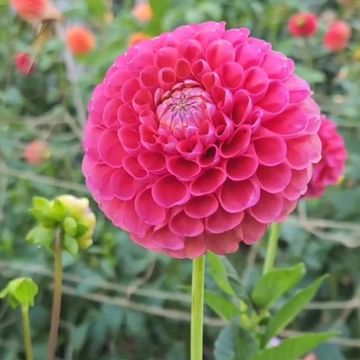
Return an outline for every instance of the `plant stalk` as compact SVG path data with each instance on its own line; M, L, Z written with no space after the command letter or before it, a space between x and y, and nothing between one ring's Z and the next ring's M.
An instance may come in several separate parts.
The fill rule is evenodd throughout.
M62 238L61 233L58 229L55 236L54 251L54 281L53 300L52 311L51 326L49 338L48 360L54 360L57 345L59 325L60 319L61 308L62 288L63 278L62 255Z
M205 267L205 255L200 257L193 260L192 277L192 300L191 323L191 360L203 360L203 333L204 299L204 289Z
M31 332L29 314L29 306L25 305L24 304L21 308L22 317L23 329L23 334L24 344L25 348L26 360L33 360L33 353L31 336Z
M273 223L270 228L270 234L268 244L265 261L263 271L264 276L266 274L273 269L275 262L278 247L278 243L281 231L281 225L277 223Z

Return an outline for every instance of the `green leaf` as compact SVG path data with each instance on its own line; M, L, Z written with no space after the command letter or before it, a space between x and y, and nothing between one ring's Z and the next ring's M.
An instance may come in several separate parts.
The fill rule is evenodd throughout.
M218 315L225 320L230 320L239 315L240 309L234 304L233 303L223 296L217 293L209 291L205 291L205 301L208 306Z
M227 269L229 269L229 265L225 266L225 264L224 260L228 260L212 253L208 253L207 260L210 267L210 275L211 273L213 279L219 288L229 295L233 295L234 291L231 286L228 278L228 274Z
M38 292L38 288L35 282L30 278L18 278L9 282L5 289L0 292L0 298L7 298L11 306L15 308L19 306L31 306L34 304L34 300Z
M170 0L150 0L150 4L153 11L153 18L149 27L148 26L148 31L155 34L160 33L163 29L163 23L164 25L163 19L166 15L171 4L170 5Z
M256 354L259 348L258 342L253 334L242 327L241 327L238 319L233 321L221 331L215 343L214 354L215 360L252 360Z
M79 246L77 240L71 236L65 235L64 240L64 247L70 254L74 256L78 254L79 248Z
M55 226L56 221L51 217L49 213L49 209L39 208L33 208L29 210L29 211L38 222L45 227L46 227L50 228Z
M261 308L266 309L270 307L274 303L285 293L297 283L302 279L305 273L305 267L302 263L290 268L278 269L273 270L269 272L260 279L256 284L252 292L251 297L256 305Z
M320 287L327 276L325 275L315 281L307 287L301 290L293 297L284 304L281 308L271 319L268 325L265 335L264 341L264 345L272 338L281 332L301 311L310 301L314 296Z
M39 209L45 209L45 210L49 209L50 205L50 201L45 198L41 197L34 196L32 200L33 206L34 208Z
M300 358L308 352L316 347L323 342L327 340L336 334L331 332L327 332L325 333L311 333L304 335L284 340L279 346L272 348L266 349L257 355L254 360L278 360L282 359L291 360L296 360Z

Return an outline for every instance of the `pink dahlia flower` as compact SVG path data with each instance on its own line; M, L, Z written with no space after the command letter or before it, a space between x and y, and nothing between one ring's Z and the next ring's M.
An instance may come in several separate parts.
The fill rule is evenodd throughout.
M337 184L340 180L344 170L347 157L347 153L342 136L337 132L336 125L334 122L324 116L322 116L321 126L319 131L319 135L322 143L322 160L314 166L313 175L309 184L307 193L306 194L307 197L320 197L328 186Z
M209 250L218 254L227 254L237 250L240 242L250 244L261 238L270 223L284 219L295 207L298 199L306 192L313 164L319 161L321 156L321 143L317 134L320 124L320 114L307 83L295 75L293 62L282 54L271 49L271 45L265 41L251 37L247 28L225 30L225 23L208 22L180 27L170 33L139 43L117 59L108 71L102 83L97 86L89 105L89 116L85 130L83 170L88 187L104 213L117 226L129 232L133 241L149 249L164 252L172 256L194 258Z

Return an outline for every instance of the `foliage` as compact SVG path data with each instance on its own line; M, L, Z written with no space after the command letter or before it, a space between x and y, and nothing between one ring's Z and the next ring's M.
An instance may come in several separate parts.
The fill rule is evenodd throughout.
M274 48L285 53L297 62L297 73L309 81L322 108L337 123L346 140L350 155L344 180L339 186L328 190L322 199L304 202L297 213L283 226L277 263L279 269L265 277L260 276L265 249L265 241L254 247L241 246L240 251L223 263L209 256L208 267L213 275L207 278L207 302L213 310L208 310L207 316L231 322L223 329L208 324L205 329L205 359L213 359L213 343L216 338L215 356L251 356L257 345L262 351L257 359L278 359L275 348L264 349L264 343L287 327L302 332L338 331L339 336L356 339L360 337L359 310L345 308L329 309L317 303L310 309L299 312L311 299L320 285L319 277L328 272L329 278L315 296L317 301L346 301L359 296L359 231L360 171L359 132L360 61L356 55L360 46L359 6L352 8L333 0L305 1L255 0L251 1L209 0L151 0L155 16L149 23L139 24L131 12L134 1L74 0L55 1L63 13L65 27L75 23L86 23L96 35L97 47L92 53L75 58L69 55L60 30L42 42L38 52L33 45L37 34L32 26L20 20L4 1L0 2L0 155L0 288L4 288L10 279L19 276L32 276L41 290L31 314L35 359L45 359L51 304L51 256L25 241L26 235L33 225L32 217L28 212L33 196L53 198L64 192L80 196L87 195L81 172L81 136L86 105L92 90L116 56L126 50L129 36L138 30L154 35L184 23L211 20L225 20L229 27L249 26L254 35L271 41ZM64 254L65 281L59 355L63 359L146 359L187 360L188 322L179 320L189 313L189 295L181 285L190 283L191 263L150 253L132 244L125 234L116 229L97 212L98 221L91 248L78 254L77 258ZM0 358L6 360L14 360L23 358L17 315L0 302ZM322 37L333 17L347 21L352 27L353 35L348 48L340 53L329 53L322 47ZM286 22L296 11L315 11L319 17L320 28L316 36L306 40L289 36ZM328 342L315 350L320 360L355 360L359 358L359 349ZM38 138L50 144L51 159L36 167L24 162L23 152L29 142ZM28 51L36 57L36 72L27 77L16 71L12 58L20 51ZM322 335L309 335L300 342L311 348L327 337L326 333ZM244 333L254 319L259 320L260 339ZM298 349L296 338L282 341L280 347ZM48 229L45 225L40 238L49 239ZM67 233L72 233L72 220L66 220ZM301 260L308 270L305 275L303 266L290 267ZM260 282L265 282L267 293L261 294ZM283 276L284 284L276 280L276 276ZM237 339L248 339L245 344L237 343ZM294 286L303 290L292 293ZM169 311L176 308L180 314ZM219 347L224 340L225 349ZM301 347L297 356L305 351ZM69 249L76 252L70 243ZM272 280L276 286L268 285Z

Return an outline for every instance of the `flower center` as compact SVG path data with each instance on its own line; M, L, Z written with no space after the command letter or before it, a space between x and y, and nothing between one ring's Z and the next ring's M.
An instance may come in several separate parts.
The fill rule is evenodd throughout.
M159 122L159 131L167 133L171 132L177 137L186 138L198 132L198 130L204 122L210 121L212 112L215 110L215 106L211 100L209 94L193 82L184 83L178 84L163 95L156 111Z

